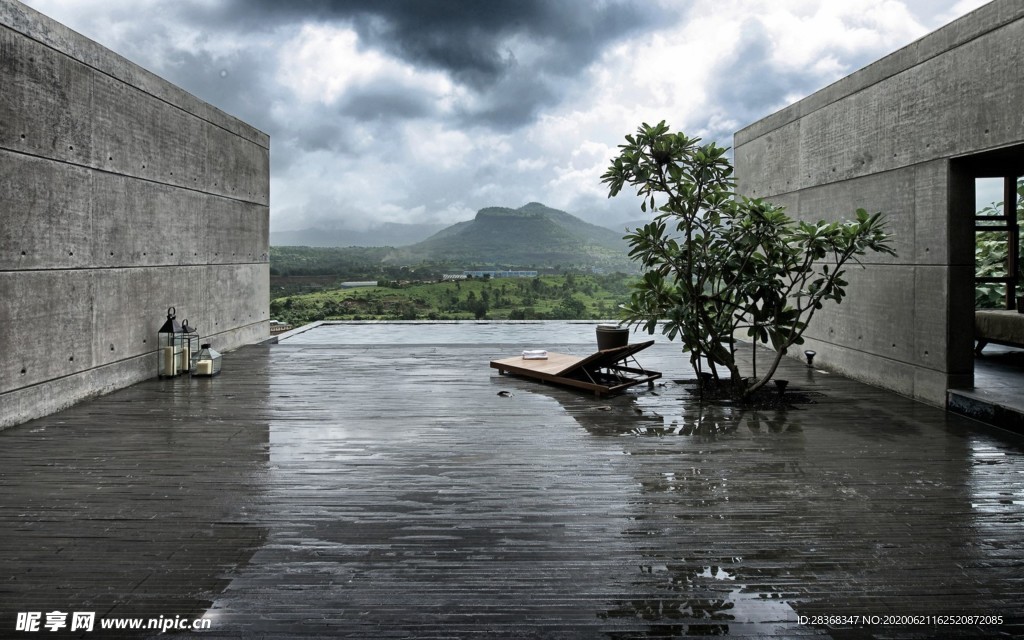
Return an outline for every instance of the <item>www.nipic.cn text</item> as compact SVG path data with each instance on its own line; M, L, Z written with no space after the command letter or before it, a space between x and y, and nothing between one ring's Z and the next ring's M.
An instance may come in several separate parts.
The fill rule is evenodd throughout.
M78 631L91 632L97 630L144 630L161 632L191 630L205 630L211 628L211 620L201 618L195 619L178 616L168 617L161 615L154 618L104 618L97 622L95 612L68 612L55 610L48 612L18 612L16 620L15 631L31 633L36 632Z

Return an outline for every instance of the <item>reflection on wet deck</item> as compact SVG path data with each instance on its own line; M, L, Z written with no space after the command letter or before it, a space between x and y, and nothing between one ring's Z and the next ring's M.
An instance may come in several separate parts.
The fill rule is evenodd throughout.
M699 406L672 380L692 376L676 346L661 342L644 353L643 366L666 373L663 384L608 400L496 374L487 363L511 352L499 343L589 353L592 328L583 326L577 343L559 331L526 345L515 332L507 340L436 345L422 337L414 344L343 344L338 337L243 349L227 355L224 373L211 381L151 381L0 434L5 503L0 515L5 629L13 629L15 611L93 606L104 615L154 615L205 610L214 628L198 637L309 637L415 638L516 637L636 638L697 636L976 637L1024 632L1024 454L1021 440L912 401L787 361L782 375L814 401L783 412ZM1003 626L972 627L886 626L850 629L798 625L800 615L1003 615Z

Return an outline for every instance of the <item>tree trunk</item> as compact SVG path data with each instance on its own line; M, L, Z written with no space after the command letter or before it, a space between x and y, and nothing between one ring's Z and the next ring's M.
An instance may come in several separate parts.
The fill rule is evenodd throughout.
M744 397L748 397L766 384L772 378L780 363L782 358L788 350L788 346L778 351L769 369L763 377L758 380L749 388L744 392Z

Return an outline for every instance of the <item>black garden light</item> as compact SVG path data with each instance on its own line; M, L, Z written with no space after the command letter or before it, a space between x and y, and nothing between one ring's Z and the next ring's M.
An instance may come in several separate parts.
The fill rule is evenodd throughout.
M812 368L813 364L813 360L816 354L816 352L812 350L804 350L804 354L807 360L807 366Z

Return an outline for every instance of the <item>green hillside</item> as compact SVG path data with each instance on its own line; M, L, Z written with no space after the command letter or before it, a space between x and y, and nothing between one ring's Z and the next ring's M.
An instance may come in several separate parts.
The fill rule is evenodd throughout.
M563 275L531 278L473 279L461 281L423 282L351 289L342 289L275 297L270 304L271 317L297 326L317 320L408 320L419 319L442 320L492 319L613 319L619 316L619 306L627 301L636 277L622 274L596 275Z
M583 268L630 269L625 241L614 231L588 223L567 213L535 202L516 209L493 207L481 209L473 220L457 223L422 242L394 251L388 260L409 262L442 260L477 266L491 265L541 268L557 266L564 268L576 267Z

